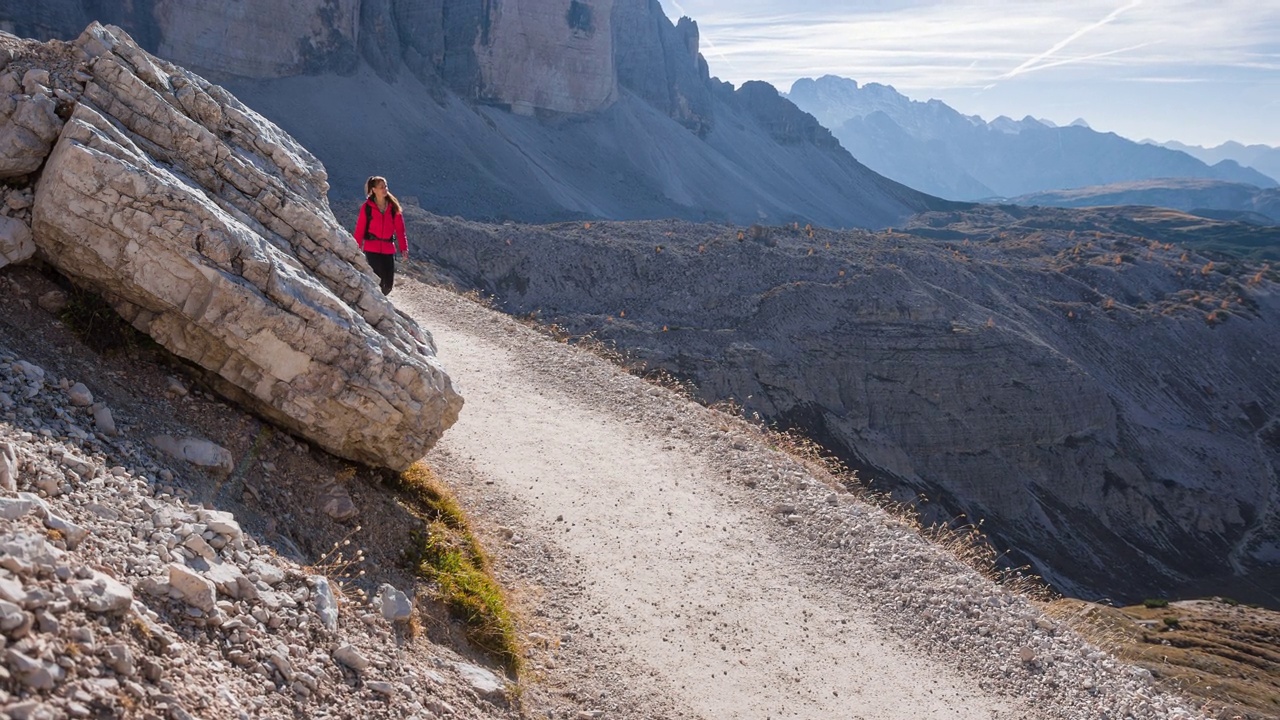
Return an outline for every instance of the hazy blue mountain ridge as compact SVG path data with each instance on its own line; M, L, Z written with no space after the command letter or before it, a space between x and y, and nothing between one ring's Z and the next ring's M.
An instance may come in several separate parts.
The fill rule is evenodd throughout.
M1079 120L1063 128L1028 117L1017 121L1002 116L988 123L976 116L965 116L939 100L924 102L909 99L891 87L875 83L859 85L856 81L829 75L815 80L807 78L796 81L787 95L797 106L817 117L858 160L879 173L927 193L958 200L977 200L995 197L1013 197L1035 192L1171 177L1200 178L1246 183L1264 188L1277 186L1275 179L1226 159L1211 166L1185 153L1132 141L1111 133L1098 133Z
M1241 165L1253 168L1280 182L1280 148L1261 144L1246 145L1232 141L1210 148L1173 141L1162 143L1147 139L1142 142L1184 152L1210 164L1228 160L1235 161Z

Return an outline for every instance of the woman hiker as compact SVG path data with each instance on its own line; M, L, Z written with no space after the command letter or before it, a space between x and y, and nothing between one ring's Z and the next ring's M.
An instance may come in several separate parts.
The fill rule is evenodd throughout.
M394 283L395 255L398 250L406 261L408 248L405 233L405 227L400 204L396 198L388 192L386 179L380 176L372 176L366 181L365 188L367 198L358 215L354 236L359 246L364 252L368 263L380 280L380 288L385 296L391 292Z

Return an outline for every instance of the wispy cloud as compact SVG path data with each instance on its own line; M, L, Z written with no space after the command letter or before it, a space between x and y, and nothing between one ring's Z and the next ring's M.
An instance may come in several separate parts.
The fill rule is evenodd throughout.
M1017 80L1044 70L1089 72L1089 68L1116 68L1113 56L1123 51L1125 64L1146 75L1151 67L1216 67L1228 69L1254 62L1259 70L1278 63L1269 54L1280 51L1280 3L1251 0L1221 0L1212 4L1189 0L1129 1L1118 7L1116 0L1077 0L1069 5L1055 0L1026 0L1016 3L967 0L960 2L878 2L871 11L813 0L663 0L698 21L714 73L735 82L757 78L784 85L799 77L830 73L913 88L947 88ZM734 65L730 68L715 62L716 57ZM1062 37L1063 28L1079 28Z
M1269 62L1243 61L1235 64L1235 67L1243 69L1260 70L1271 72L1280 71L1280 62Z

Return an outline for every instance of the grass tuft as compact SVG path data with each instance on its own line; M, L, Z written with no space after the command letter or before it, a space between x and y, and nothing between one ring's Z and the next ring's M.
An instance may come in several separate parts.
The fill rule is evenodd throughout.
M491 563L472 530L464 512L452 492L420 461L388 481L395 490L414 501L414 509L426 523L424 529L413 536L410 557L416 572L435 585L437 598L464 624L468 641L487 653L517 676L522 669L522 655L514 618L501 587L493 575Z

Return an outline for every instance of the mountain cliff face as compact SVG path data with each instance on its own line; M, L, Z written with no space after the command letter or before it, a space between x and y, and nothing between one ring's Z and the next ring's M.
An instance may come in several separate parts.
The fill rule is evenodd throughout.
M576 114L598 111L616 100L618 88L613 62L611 24L612 0L596 0L592 5L574 0L566 10L557 3L492 3L477 55L486 98L510 106L517 112L532 113L538 110Z
M38 39L75 37L90 19L119 24L144 47L219 82L309 147L329 169L335 198L354 199L370 174L387 175L399 193L436 212L494 219L636 218L671 216L751 222L811 222L831 226L887 226L942 203L870 172L804 113L767 86L752 84L737 90L710 77L695 23L685 17L673 25L656 0L457 1L359 0L272 0L241 8L183 0L148 0L112 6L87 0L60 0L56 13L43 4L0 8L0 26Z
M887 86L871 83L860 86L853 80L833 76L795 81L787 97L802 109L816 116L857 159L877 172L922 191L958 200L1017 196L1035 192L1163 178L1201 178L1251 184L1264 188L1277 186L1272 178L1228 160L1209 166L1187 154L1126 140L1112 133L1097 133L1082 123L1060 128L1028 117L1018 121L1002 117L987 123L977 116L964 116L940 101L915 102Z

